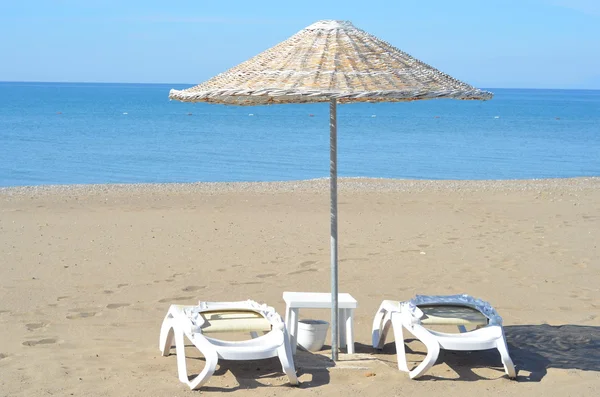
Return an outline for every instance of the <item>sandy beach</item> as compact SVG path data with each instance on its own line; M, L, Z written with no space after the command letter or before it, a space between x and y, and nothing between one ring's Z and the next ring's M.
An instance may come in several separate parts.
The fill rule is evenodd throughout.
M319 355L300 354L296 363L302 386L289 387L276 359L244 364L223 362L202 393L229 392L251 396L367 395L371 396L426 395L579 396L600 396L600 178L516 181L420 181L341 179L339 197L340 291L350 293L360 302L355 317L357 358L342 356L351 364L332 367ZM329 291L329 200L327 179L303 182L61 186L0 188L0 396L173 396L193 393L178 381L175 356L161 357L158 348L159 327L170 303L193 304L200 300L258 300L284 313L283 291ZM506 379L497 352L443 353L425 378L414 382L397 370L393 336L382 352L374 352L370 345L371 321L382 299L406 300L417 294L468 294L490 301L503 317L509 349L518 369L518 382ZM410 359L417 363L424 350L421 344L410 341ZM328 311L302 311L304 316L329 320ZM190 359L192 371L200 369L203 361ZM190 357L199 357L191 348Z

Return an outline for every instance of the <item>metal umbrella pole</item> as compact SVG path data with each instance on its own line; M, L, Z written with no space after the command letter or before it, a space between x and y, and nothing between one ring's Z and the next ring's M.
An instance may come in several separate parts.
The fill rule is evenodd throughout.
M330 211L331 209L330 218L331 235L330 239L331 249L331 296L332 304L331 308L332 328L332 361L338 361L338 340L339 336L338 321L338 258L337 203L337 119L336 98L330 99Z

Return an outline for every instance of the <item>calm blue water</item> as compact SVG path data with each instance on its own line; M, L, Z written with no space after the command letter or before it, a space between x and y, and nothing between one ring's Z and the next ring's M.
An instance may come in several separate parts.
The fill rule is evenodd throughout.
M0 83L0 186L91 183L297 180L326 177L329 172L329 149L328 104L241 107L201 104L186 104L168 100L168 89L188 87L174 85L22 83ZM442 100L396 103L342 105L338 108L339 176L358 176L417 179L501 179L600 176L600 91L492 89L496 97L487 103Z

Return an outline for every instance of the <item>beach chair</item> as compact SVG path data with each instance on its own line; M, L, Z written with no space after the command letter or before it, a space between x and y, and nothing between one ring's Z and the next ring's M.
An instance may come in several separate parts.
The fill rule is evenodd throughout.
M278 357L282 366L292 385L298 385L288 334L283 320L272 307L249 300L240 302L200 302L198 306L171 305L162 324L159 341L159 347L163 356L168 356L174 341L176 351L179 380L187 385L193 390L199 389L213 375L219 359L232 360L255 360L273 357ZM205 367L196 377L189 379L187 374L184 339L184 335L205 356ZM207 335L224 332L249 332L252 338L244 341L224 341Z
M375 314L372 330L372 346L377 349L382 349L390 326L393 326L399 370L409 373L411 379L419 378L430 368L434 365L438 357L440 349L466 351L495 349L499 351L506 374L512 379L516 378L516 371L509 354L502 326L502 319L490 304L486 302L467 295L433 296L417 295L413 300L403 302L384 300ZM403 328L410 332L427 347L427 356L415 369L409 370L405 352ZM453 325L458 327L460 333L443 333L426 328L433 325ZM471 326L476 329L467 331L466 326Z

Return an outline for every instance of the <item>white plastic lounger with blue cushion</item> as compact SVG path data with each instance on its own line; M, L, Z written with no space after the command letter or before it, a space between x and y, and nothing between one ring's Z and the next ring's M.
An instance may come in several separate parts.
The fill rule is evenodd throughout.
M240 302L200 302L198 306L171 305L161 327L159 347L163 356L168 356L174 341L176 350L179 380L187 385L193 390L198 389L207 382L214 372L219 358L229 360L253 360L278 357L292 385L298 385L293 358L285 323L272 307L249 300ZM199 375L192 379L188 379L185 354L184 334L205 357L205 366ZM207 336L207 334L225 332L250 332L252 339L241 341L226 341ZM259 331L265 335L258 336Z
M408 372L411 379L418 378L434 365L438 357L440 349L467 351L494 349L499 351L505 371L509 378L516 379L516 371L509 354L502 326L502 319L489 303L466 295L434 296L417 295L414 299L404 302L384 300L375 315L372 330L372 344L374 348L379 349L383 348L389 328L393 326L398 362L398 367L401 371ZM426 346L427 354L424 360L413 370L409 370L405 352L403 327L410 332ZM431 325L457 325L461 333L442 333L426 328ZM467 331L465 326L474 326L475 330Z

